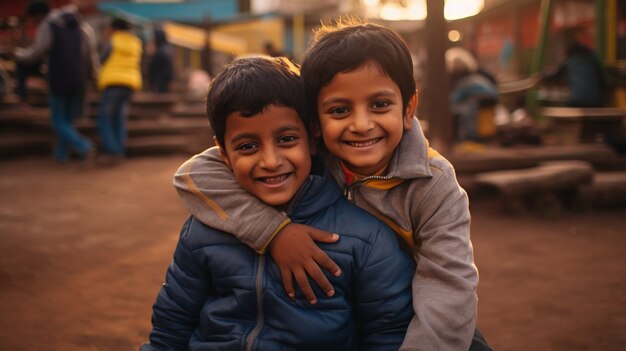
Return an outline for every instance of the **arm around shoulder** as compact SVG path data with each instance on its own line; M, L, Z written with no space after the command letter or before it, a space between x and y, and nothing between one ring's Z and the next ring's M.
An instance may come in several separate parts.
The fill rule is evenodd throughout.
M186 209L200 221L212 227L232 234L259 253L264 253L272 239L290 220L286 215L261 201L243 189L236 181L232 172L223 161L218 148L214 147L194 156L179 167L174 176L173 183Z

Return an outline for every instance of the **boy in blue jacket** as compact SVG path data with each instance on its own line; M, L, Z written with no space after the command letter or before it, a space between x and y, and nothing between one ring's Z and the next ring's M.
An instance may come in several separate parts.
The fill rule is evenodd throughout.
M371 24L340 22L334 26L322 28L302 59L302 75L305 85L308 112L316 116L314 129L323 142L318 145L324 158L327 175L339 185L347 199L387 223L413 253L417 263L413 283L413 307L415 312L401 350L445 351L491 350L476 329L478 272L474 263L470 232L470 215L467 195L457 182L454 168L447 160L430 147L414 115L418 103L410 51L400 36L387 28ZM315 296L333 296L335 290L320 267L334 274L345 268L316 247L314 240L328 243L336 240L331 234L295 223L288 215L251 199L233 179L232 175L213 149L208 149L180 167L175 176L174 183L186 207L200 220L230 233L259 252L269 251L281 270L284 288L289 296L304 295L313 304L323 301ZM294 278L300 290L294 290ZM312 285L307 275L317 283Z
M333 181L311 174L311 145L308 133L311 121L305 112L304 87L297 68L285 58L254 57L236 60L215 77L207 95L207 111L220 155L239 185L262 203L288 215L294 223L301 223L332 232L342 232L342 239L331 246L321 246L328 256L343 267L343 273L329 278L335 289L333 296L312 305L300 296L292 300L283 291L280 271L271 256L257 253L231 235L206 225L191 216L185 223L163 286L153 307L151 342L142 346L144 350L398 350L413 314L411 306L411 283L414 264L410 256L401 250L392 231L374 217L347 202Z

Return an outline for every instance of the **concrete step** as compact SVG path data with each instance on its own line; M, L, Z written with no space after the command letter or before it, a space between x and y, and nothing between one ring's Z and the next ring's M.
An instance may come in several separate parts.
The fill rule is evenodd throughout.
M148 119L132 119L127 120L128 144L128 154L185 152L190 154L199 152L212 145L212 133L207 118L185 117L173 118L165 115L158 118ZM32 107L25 110L19 109L0 110L0 136L3 140L1 145L0 157L17 157L29 155L51 155L54 138L48 109ZM99 140L96 118L80 118L75 121L76 128L84 135L98 144Z
M596 172L593 177L593 181L589 184L581 186L579 189L580 204L584 207L589 207L593 208L602 207L621 206L626 205L626 171L617 171L615 172Z
M195 132L202 130L208 133L209 139L212 136L208 120L191 117L187 117L169 118L169 116L163 116L159 118L149 119L130 119L126 122L129 133L133 134L166 133L164 134ZM14 129L43 130L51 130L51 122L48 108L30 108L27 110L0 110L0 126L3 130ZM93 132L97 127L97 121L93 118L80 118L75 121L76 126L80 131Z
M589 162L579 161L553 161L544 163L539 166L525 169L484 172L473 175L470 182L468 177L460 178L461 183L473 199L479 199L487 197L498 197L504 212L520 214L527 213L552 214L568 210L594 209L601 207L612 207L626 205L626 171L594 171Z
M2 133L0 136L0 159L20 157L38 155L36 156L45 155L50 155L51 153L53 140L49 134L41 135L35 134L23 135L25 134L17 135L6 134Z
M127 154L133 156L147 154L158 154L181 153L191 155L199 152L211 146L210 139L193 138L188 135L145 135L130 137L127 142ZM40 135L3 135L0 135L0 159L5 159L30 156L44 156L51 155L54 145L54 137L52 134ZM90 138L96 145L100 144L99 139Z
M595 170L626 170L626 155L619 154L612 148L605 144L598 143L596 144L581 144L554 146L531 146L509 147L486 146L471 152L454 152L447 157L454 166L458 175L471 175L482 172L512 169L520 169L538 166L542 161L579 160L591 163Z

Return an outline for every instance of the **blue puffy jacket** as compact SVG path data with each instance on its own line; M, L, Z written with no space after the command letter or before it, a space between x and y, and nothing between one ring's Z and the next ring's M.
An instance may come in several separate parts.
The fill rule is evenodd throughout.
M192 217L185 223L163 286L153 307L153 329L150 335L150 343L142 346L143 350L397 350L400 346L413 313L411 297L411 283L414 270L414 260L400 249L396 237L388 227L364 211L348 203L334 183L323 178L312 176L292 201L289 214L293 222L306 224L342 235L336 244L319 244L344 272L340 277L327 276L337 292L329 299L315 286L318 303L310 306L298 289L295 302L289 299L283 289L279 270L270 255L260 255L229 234L208 227Z

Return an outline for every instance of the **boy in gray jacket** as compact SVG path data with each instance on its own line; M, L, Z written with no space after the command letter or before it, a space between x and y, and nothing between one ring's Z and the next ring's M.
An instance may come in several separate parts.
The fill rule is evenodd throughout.
M478 272L474 264L470 233L470 215L467 195L457 182L453 167L447 160L430 147L414 115L418 103L410 54L404 41L394 32L386 28L370 24L339 23L335 27L323 27L302 60L302 75L305 82L309 112L318 117L318 134L323 142L318 145L325 162L326 174L336 180L349 200L386 222L413 252L417 263L413 284L413 305L415 314L401 348L405 350L469 350L490 349L478 332L473 340L476 325ZM311 303L316 303L321 292L308 281L307 273L329 297L335 293L320 269L320 265L335 275L341 271L315 244L313 240L328 242L336 240L331 234L291 223L286 215L260 203L239 188L215 149L208 149L180 167L174 178L174 184L188 209L200 220L230 233L259 252L269 251L281 270L284 286L288 295L294 296L293 277Z

